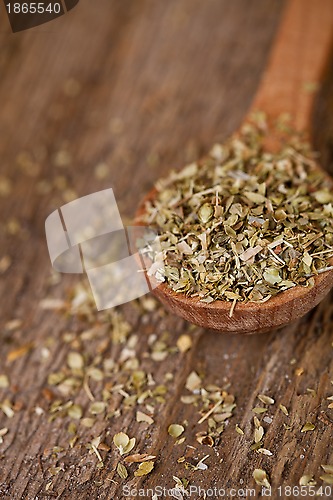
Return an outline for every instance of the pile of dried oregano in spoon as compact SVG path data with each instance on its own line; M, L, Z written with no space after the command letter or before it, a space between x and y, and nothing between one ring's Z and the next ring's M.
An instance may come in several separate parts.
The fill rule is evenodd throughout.
M173 172L166 178L157 182L155 196L147 201L141 221L155 228L160 236L164 267L163 272L154 265L154 274L160 281L164 281L175 291L198 297L203 302L209 303L218 300L232 301L234 306L238 301L264 302L279 293L297 285L312 286L314 275L332 269L328 259L333 256L333 192L327 176L315 164L315 155L297 134L289 132L288 140L278 153L269 153L262 150L268 126L262 121L244 125L239 133L222 145L216 144L205 159L187 166L178 172Z

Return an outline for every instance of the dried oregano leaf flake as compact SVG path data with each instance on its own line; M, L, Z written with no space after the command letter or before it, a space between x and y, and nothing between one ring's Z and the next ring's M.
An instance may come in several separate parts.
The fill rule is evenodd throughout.
M238 424L236 424L235 428L237 433L241 435L244 435L244 431L240 428Z
M253 477L256 483L257 484L263 486L267 488L270 488L270 485L268 476L266 472L262 469L255 469L253 472Z
M256 414L261 414L266 412L267 410L267 408L259 407L255 407L251 410Z
M124 460L127 463L134 463L138 462L151 461L157 457L154 455L150 455L146 453L144 454L135 454L127 456Z
M332 484L333 486L333 474L322 474L320 477L324 482L328 484Z
M200 388L202 383L201 379L198 374L194 371L192 371L187 378L185 386L188 390L193 392L194 391Z
M282 404L281 405L280 403L279 408L287 417L289 414L288 409Z
M128 453L134 448L136 440L135 438L131 438L131 440L129 437L126 433L122 432L115 434L113 438L113 441L115 445L118 449L121 455L127 454Z
M74 419L81 419L83 412L82 408L80 405L74 404L71 406L70 406L67 412L69 417L73 418Z
M330 464L324 465L322 464L321 466L325 472L325 473L329 474L333 474L333 465L328 465Z
M189 350L192 346L192 340L190 336L185 334L184 334L180 336L177 341L177 346L181 353L182 352L183 353Z
M259 400L265 404L271 405L275 403L275 400L272 398L263 394L259 394L258 397Z
M92 403L89 410L92 414L96 415L100 414L104 412L106 408L106 403L101 401L97 401L93 403Z
M301 431L302 433L310 431L313 431L315 429L315 425L312 423L308 422L306 423L302 426Z
M171 424L168 428L168 432L172 437L177 438L183 433L185 429L182 425L178 424Z
M138 477L143 476L148 474L153 470L154 466L154 462L152 461L141 462L138 468L134 473L134 476Z
M0 374L0 388L5 388L9 387L9 380L8 376L4 374Z
M125 479L128 477L128 472L125 466L119 462L117 465L117 472L120 477L120 478Z
M314 480L313 475L304 475L300 478L299 483L299 485L302 486L314 486L316 485L316 481Z
M136 413L136 418L137 422L144 422L149 424L147 425L150 425L154 423L154 422L153 418L143 412L138 410Z

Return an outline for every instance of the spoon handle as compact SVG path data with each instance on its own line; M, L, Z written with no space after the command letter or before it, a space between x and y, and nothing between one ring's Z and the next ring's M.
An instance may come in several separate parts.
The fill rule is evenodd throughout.
M333 36L333 0L288 0L283 15L262 81L250 110L263 110L269 118L275 119L282 114L286 113L290 116L293 127L300 131L310 131L312 109L316 92L322 79L325 68L329 58Z

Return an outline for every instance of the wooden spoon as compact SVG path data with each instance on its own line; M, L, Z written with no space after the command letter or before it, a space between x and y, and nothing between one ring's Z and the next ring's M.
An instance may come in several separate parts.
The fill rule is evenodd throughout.
M333 0L288 0L265 73L248 115L254 110L260 110L266 113L269 121L278 118L283 113L289 113L293 128L310 135L311 122L315 93L309 91L309 87L318 85L322 78L330 52L333 29ZM333 271L328 271L315 277L315 285L311 288L297 286L281 293L263 303L238 303L231 318L229 314L231 305L228 301L217 301L207 304L194 297L187 297L183 294L174 292L166 283L160 285L152 291L170 311L197 325L223 332L236 333L251 333L262 332L285 325L301 317L319 303L333 286ZM265 148L271 152L278 146L279 138L272 134L265 143ZM138 218L145 212L145 202L154 199L156 192L155 188L147 196L137 212Z

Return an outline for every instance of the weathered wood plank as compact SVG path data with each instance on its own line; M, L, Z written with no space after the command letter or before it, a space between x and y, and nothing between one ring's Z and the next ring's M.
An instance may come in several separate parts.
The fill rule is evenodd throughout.
M109 320L102 312L89 318L41 310L38 303L46 297L66 298L73 285L83 281L82 277L61 276L59 282L49 284L50 267L44 239L44 220L51 211L71 198L113 186L125 221L134 215L138 201L160 175L200 155L214 142L236 129L255 91L282 6L277 0L246 2L184 0L166 2L149 0L142 2L100 0L96 6L84 0L68 15L40 28L12 36L2 18L0 67L2 76L0 84L1 105L0 130L1 173L11 180L13 191L0 199L1 219L1 257L9 255L12 263L0 280L1 328L0 372L9 376L10 388L0 390L0 401L13 401L15 414L11 419L0 412L0 427L10 429L0 446L1 498L123 498L122 487L125 483L137 487L174 486L173 476L189 479L191 485L253 488L252 470L260 465L268 471L275 489L280 485L296 485L304 472L320 477L320 464L332 461L330 449L332 410L327 409L332 377L331 336L332 303L330 297L299 324L264 336L238 339L196 329L190 330L194 345L187 353L171 352L163 362L152 361L148 335L170 333L165 342L173 348L179 335L189 331L188 325L160 309L143 313L137 302L119 308L139 339L135 349L141 368L152 375L157 384L166 384L168 391L165 403L157 404L152 427L135 421L135 409L123 410L122 417L105 420L100 415L92 429L78 425L78 441L72 449L68 448L70 418L48 421L52 398L68 399L47 383L48 374L69 369L65 363L70 350L83 353L88 365L100 353L99 367L106 358L118 360L125 346L111 341ZM180 403L180 396L188 393L183 385L192 369L201 374L206 384L231 385L227 390L236 396L237 408L215 448L198 444L194 435L207 424L197 425L200 415L193 406ZM112 444L112 436L121 429L137 439L136 451L157 454L155 469L145 480L133 477L134 466L130 466L131 479L123 482L114 471L120 458ZM258 404L257 395L266 391L276 399L270 424L265 423L265 447L273 452L272 458L248 451L253 438L252 407ZM185 443L177 446L167 432L168 424L188 420ZM87 450L85 445L98 435L112 450L100 450L105 468L97 469L98 458ZM209 453L206 471L188 471L176 460L185 453L193 464ZM74 398L88 417L90 402L85 390L77 390ZM108 165L107 177L99 180L94 168L102 162ZM81 336L97 320L100 327L91 339ZM315 422L316 431L301 434L299 429L307 421ZM101 398L102 382L90 382L95 397ZM8 321L19 317L23 325L9 332ZM108 412L120 405L121 395L111 397ZM25 345L30 349L12 362L13 352ZM114 385L126 379L126 372L108 378ZM276 407L280 402L289 408L289 418ZM246 432L243 437L235 432L236 422ZM173 380L165 382L167 372L173 373ZM51 467L63 468L53 477ZM315 397L307 392L307 387L317 390ZM56 446L65 448L57 454L51 450ZM20 230L15 234L15 218L19 222ZM302 375L294 375L297 368L305 369ZM293 427L288 431L283 426L284 422ZM25 150L29 156L16 157ZM39 416L36 407L45 411Z

